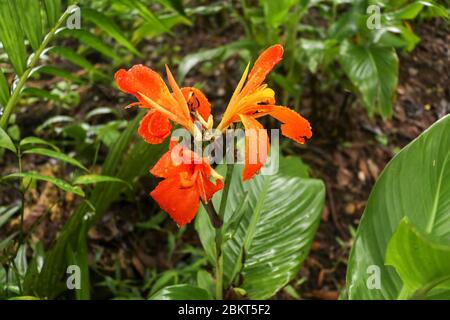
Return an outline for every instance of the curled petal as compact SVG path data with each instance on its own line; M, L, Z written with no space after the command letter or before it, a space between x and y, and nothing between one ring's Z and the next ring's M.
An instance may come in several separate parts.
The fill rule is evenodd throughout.
M243 95L249 94L259 87L264 81L268 74L274 67L278 63L280 62L283 56L284 49L281 45L277 44L267 49L259 56L249 74L247 82L242 91Z
M204 174L206 173L200 173L197 179L197 183L200 197L203 201L203 202L207 203L217 191L221 190L224 186L222 180L218 179L217 179L215 183L211 182L208 178L208 176Z
M180 227L192 221L198 210L200 197L197 188L194 186L186 188L181 186L179 177L173 177L161 181L158 185L150 194L151 196L165 212L167 212L170 216Z
M279 121L283 123L281 127L282 134L287 137L301 144L304 144L306 138L308 139L312 137L312 132L310 124L306 119L296 112L286 107L278 106L273 106L269 114L273 117Z
M266 131L262 125L256 120L253 117L245 115L240 115L241 120L245 128L245 158L243 174L243 181L251 179L263 166L267 160L268 153L270 146L269 139Z
M159 104L164 104L165 101L170 94L169 90L160 75L149 68L139 64L134 66L127 71L123 69L119 70L115 73L115 80L119 88L123 91L130 94L137 95L139 92L150 98Z
M166 137L170 135L171 125L168 119L159 112L154 110L149 110L141 121L140 126L138 132L144 139L147 143L152 144L158 144L162 142Z
M206 97L201 90L193 87L186 87L181 89L184 96L187 102L189 108L191 112L196 111L200 114L205 121L208 121L208 119L211 114L211 105Z
M176 142L173 138L170 142L170 147L168 151L162 155L158 161L150 171L154 176L162 178L167 178L177 176L187 168L182 166L178 163L176 163L172 160L176 157L178 157L181 152L176 147L180 145ZM173 152L179 153L174 156Z

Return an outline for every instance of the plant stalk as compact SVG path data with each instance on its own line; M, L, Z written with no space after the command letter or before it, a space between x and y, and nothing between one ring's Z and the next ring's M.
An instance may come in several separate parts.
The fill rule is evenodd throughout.
M216 228L216 235L215 239L216 245L216 300L223 300L223 244L223 230L222 225L220 228ZM225 211L233 173L234 168L234 164L227 164L227 171L224 183L224 187L221 200L219 211L219 219L224 222Z
M71 13L71 10L67 9L64 13L60 18L56 24L45 37L43 41L38 49L35 53L28 67L22 75L20 76L19 81L6 105L3 113L0 119L0 127L5 129L7 125L14 108L18 101L23 88L25 86L26 82L39 61L41 55L48 45L53 39L57 31L62 24Z

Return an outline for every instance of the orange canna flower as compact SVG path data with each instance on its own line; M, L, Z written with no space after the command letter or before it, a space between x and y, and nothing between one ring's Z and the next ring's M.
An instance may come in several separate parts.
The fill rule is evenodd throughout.
M178 225L182 226L190 222L195 216L198 210L200 200L207 204L214 194L223 188L222 177L214 171L207 161L192 151L179 145L175 140L171 140L169 151L163 155L150 172L157 177L164 178L150 194L163 210L167 212ZM215 178L215 184L209 180L212 177Z
M194 132L194 121L198 120L205 124L209 123L212 125L211 107L208 101L202 92L198 89L189 87L180 89L168 67L166 65L166 71L169 83L173 92L171 93L160 75L154 71L142 65L136 65L127 71L123 69L117 71L115 75L115 80L119 88L124 92L135 95L139 102L130 104L128 107L138 105L143 108L150 109L141 122L138 133L149 143L156 144L160 143L170 134L172 126L170 121L179 124L192 133Z
M248 75L249 65L245 70L243 75L229 103L221 121L217 128L222 132L228 128L233 122L242 122L246 131L246 141L245 160L243 176L244 181L250 179L253 175L259 171L266 161L268 151L270 147L267 134L263 127L256 119L265 115L269 115L281 122L281 131L283 135L288 137L299 143L303 144L306 138L310 138L312 135L311 127L308 121L296 112L286 107L275 105L275 92L263 83L268 74L282 58L284 49L281 45L274 45L263 52L258 58L249 74ZM257 134L256 141L257 147L250 150L250 144L251 132ZM257 155L251 153L255 149ZM249 161L254 157L253 161Z

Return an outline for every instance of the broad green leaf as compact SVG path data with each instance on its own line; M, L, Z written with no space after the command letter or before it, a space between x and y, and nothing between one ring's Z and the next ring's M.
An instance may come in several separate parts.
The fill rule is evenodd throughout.
M41 12L41 6L39 0L15 0L18 16L19 14L20 23L34 51L38 50L41 44L41 41L43 37L43 30Z
M9 99L10 95L10 93L8 83L2 69L0 67L0 107L5 107Z
M35 172L25 172L23 173L16 173L8 175L2 178L3 179L29 178L33 179L38 180L49 182L53 184L64 191L71 192L78 195L82 197L84 197L84 193L80 187L70 185L70 184L60 179L48 176L45 176Z
M142 57L142 55L134 46L124 35L122 31L115 23L114 21L104 14L88 8L83 8L81 13L82 17L96 24L100 29L104 30L107 34L113 38L120 44L126 48L131 52L140 57Z
M178 72L178 79L179 83L183 82L184 78L191 69L197 65L197 64L215 59L225 60L231 56L243 50L250 50L256 46L254 42L246 40L238 41L217 48L204 50L185 56L179 65Z
M53 158L57 159L75 166L87 171L87 168L84 166L77 160L61 152L43 148L34 148L23 151L23 154L35 154Z
M289 16L289 9L298 1L292 0L279 0L275 1L271 0L259 0L260 4L263 8L266 21L271 28L277 28L287 22L286 20Z
M300 47L305 54L307 58L307 64L309 69L312 73L316 72L319 66L326 64L327 60L331 60L330 56L334 56L337 52L336 47L336 41L332 39L324 41L322 40L318 40L302 39L300 43Z
M7 133L1 128L0 129L0 148L4 148L9 150L15 153L17 152L16 148L13 142Z
M148 299L152 300L211 300L211 298L207 291L203 289L189 285L185 284L178 285L170 286L162 289L153 295Z
M419 290L418 294L425 296L430 291L438 286L444 285L446 280L450 280L450 241L446 244L442 244L429 239L413 226L409 223L407 217L403 218L394 234L390 240L386 252L385 264L394 267L402 280L403 284L402 292L403 298L407 298ZM450 289L449 284L446 289Z
M349 299L394 299L399 298L403 283L393 268L384 265L385 257L388 244L404 216L422 233L433 239L450 239L450 233L450 175L450 116L448 115L433 125L416 139L403 149L389 162L372 190L355 238L349 261L347 273L347 293ZM366 284L370 275L369 271L375 267L380 269L381 285L379 289L373 288L369 290Z
M361 94L370 116L376 112L387 118L392 115L393 103L395 91L398 79L398 58L393 48L387 48L371 46L367 47L354 44L349 41L345 41L341 46L339 60L345 72L353 84Z
M82 29L78 30L79 29L65 29L58 34L68 38L72 37L76 38L82 43L89 47L90 47L104 55L106 57L108 57L117 62L122 59L112 50L110 46L106 45L102 40L90 32Z
M60 151L58 147L54 145L54 144L40 138L31 136L25 138L20 141L20 147L22 147L30 145L45 145L50 147L56 151L58 152Z
M0 41L1 41L15 72L20 76L23 74L26 69L26 58L27 60L26 50L24 42L24 35L20 23L18 23L19 19L15 2L15 0L0 0Z
M105 182L111 182L127 184L130 188L132 186L127 182L115 177L101 175L89 174L90 175L85 175L76 177L73 181L72 183L75 185L80 185L93 184Z
M132 38L132 42L136 44L140 42L142 39L155 37L163 33L168 29L170 29L179 24L183 24L190 25L190 21L181 15L176 14L172 15L159 17L159 19L164 26L165 27L158 27L151 23L144 23L138 28L133 32Z
M324 185L320 180L304 178L304 169L298 161L281 158L278 172L273 175L257 175L247 182L242 184L242 166L236 165L234 170L225 213L225 228L234 212L243 208L244 212L238 227L234 232L230 231L231 237L225 244L224 249L224 268L225 288L232 283L245 290L251 299L268 299L297 275L301 264L306 257L318 226L324 203ZM216 252L214 238L214 231L207 215L202 208L199 212L196 222L196 228L199 233L201 241L210 260L215 261ZM216 208L220 205L221 193L217 193L213 200ZM288 161L289 165L284 165L284 161ZM243 281L236 283L242 277ZM282 190L291 190L288 193Z
M210 296L214 296L215 294L215 282L213 278L210 273L205 270L202 269L197 272L197 283L198 287L203 289L208 292Z
M96 108L90 111L85 115L85 119L89 119L95 116L108 114L112 114L119 118L120 114L120 113L117 108L105 107L98 107L100 108Z

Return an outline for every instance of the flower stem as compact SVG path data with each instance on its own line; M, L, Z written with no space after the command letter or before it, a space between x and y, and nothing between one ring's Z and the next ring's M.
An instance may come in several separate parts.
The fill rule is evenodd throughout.
M216 300L223 300L223 259L224 261L223 252L223 228L216 228L216 239L215 237L216 245ZM232 176L233 175L234 165L228 163L227 167L227 171L224 183L224 188L222 194L221 202L219 210L219 219L224 222L225 211L227 203L228 195L230 188Z
M20 76L19 81L5 107L4 112L0 120L0 127L4 128L7 126L9 118L14 108L17 103L23 88L31 73L36 66L40 59L40 57L51 41L54 37L59 28L65 20L72 12L69 7L65 12L60 18L56 24L45 37L43 41L37 51L35 52L31 61L24 73Z

